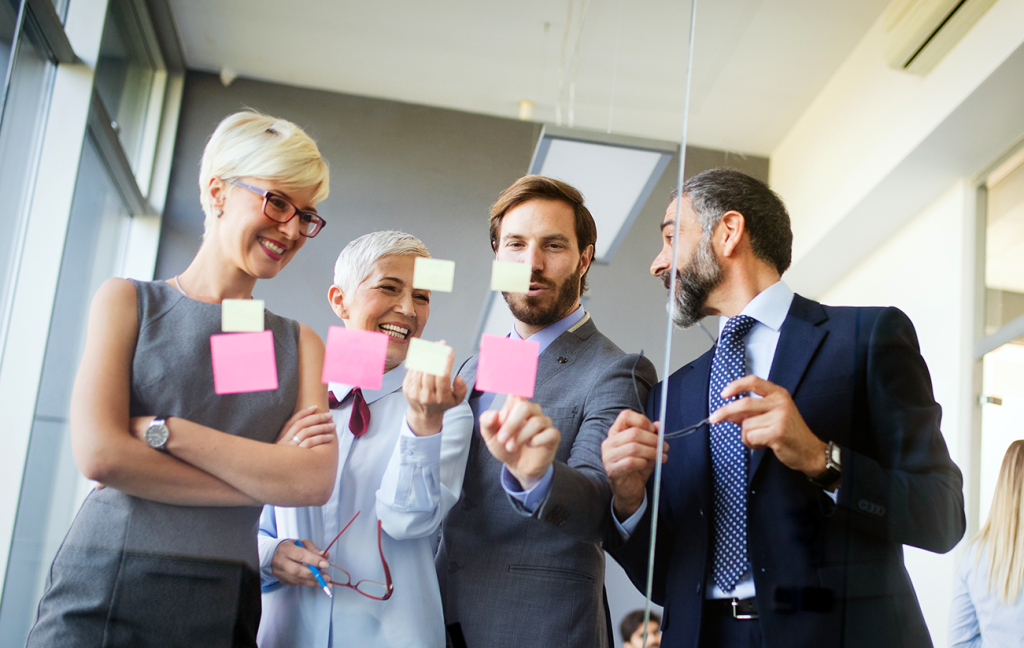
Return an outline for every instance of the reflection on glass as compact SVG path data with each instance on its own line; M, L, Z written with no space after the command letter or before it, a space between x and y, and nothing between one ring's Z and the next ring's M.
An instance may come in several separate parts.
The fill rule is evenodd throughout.
M979 519L983 521L987 518L1003 456L1011 442L1024 437L1024 427L1020 424L1024 417L1024 336L994 350L984 356L983 365L981 460L981 481Z
M988 191L986 250L986 305L985 336L990 335L1003 326L1024 314L1024 163L1021 163L1000 178L990 183Z
M109 4L95 75L95 88L118 133L126 155L133 169L137 170L145 126L146 115L155 72L155 65L134 13L128 3L115 0Z
M73 462L69 434L69 410L72 385L84 347L88 310L92 296L102 282L117 272L124 247L129 214L91 139L87 137L80 164L61 267L23 481L17 512L13 542L0 605L0 647L24 646L44 586L47 570L88 488Z
M15 274L15 255L27 214L48 100L54 67L42 53L30 32L24 30L17 44L14 56L10 58L10 32L4 31L13 26L14 16L10 2L0 0L0 64L6 74L8 61L12 64L7 99L0 125L0 196L4 202L0 213L0 228L5 234L0 240L0 313L5 312L9 289Z

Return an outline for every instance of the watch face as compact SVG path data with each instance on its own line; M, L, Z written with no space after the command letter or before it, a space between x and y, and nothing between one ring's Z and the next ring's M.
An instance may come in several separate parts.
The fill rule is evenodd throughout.
M841 454L841 450L839 446L834 445L829 449L831 450L830 455L831 461L838 467L840 466Z
M167 442L169 435L169 431L165 423L161 420L155 420L146 431L145 437L148 444L154 448L162 448Z

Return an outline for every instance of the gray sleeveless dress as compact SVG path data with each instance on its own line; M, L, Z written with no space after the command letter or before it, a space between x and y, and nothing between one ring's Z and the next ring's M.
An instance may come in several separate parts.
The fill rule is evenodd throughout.
M167 505L127 495L112 488L93 491L84 502L54 560L36 623L27 642L29 646L254 646L260 613L259 566L256 538L260 507L208 507ZM273 331L279 390L217 396L214 391L209 336L220 332L221 306L187 299L165 282L136 282L139 334L132 365L130 415L176 416L231 434L272 443L296 407L299 327L296 322L265 312L265 326Z

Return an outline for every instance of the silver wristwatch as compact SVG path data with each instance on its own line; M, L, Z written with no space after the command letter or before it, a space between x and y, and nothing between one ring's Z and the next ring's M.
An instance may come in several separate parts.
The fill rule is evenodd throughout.
M148 427L145 433L145 439L149 446L160 451L166 452L166 444L169 438L169 430L166 424L166 417L158 417L153 420Z
M828 489L840 479L841 475L841 448L833 442L829 441L825 452L826 456L826 469L822 474L814 478L809 478L813 483L824 489Z

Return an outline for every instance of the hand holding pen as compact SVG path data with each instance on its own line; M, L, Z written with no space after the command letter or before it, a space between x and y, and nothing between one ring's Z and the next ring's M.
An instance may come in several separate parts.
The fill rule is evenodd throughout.
M327 595L331 597L331 590L320 572L321 569L327 569L329 564L318 548L310 539L300 540L286 540L279 543L271 562L272 573L284 585L302 585L316 587L324 590Z

